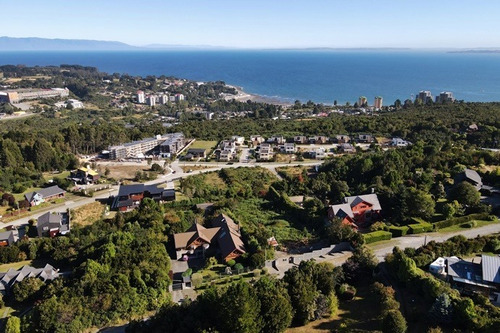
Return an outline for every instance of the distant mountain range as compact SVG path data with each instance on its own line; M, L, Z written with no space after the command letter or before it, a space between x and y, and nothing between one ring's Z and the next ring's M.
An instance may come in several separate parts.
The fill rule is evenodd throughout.
M203 50L240 49L242 48L205 45L187 45L165 44L151 44L143 46L134 46L121 42L78 39L53 39L33 37L26 37L18 38L4 36L0 38L0 51L88 51L116 51L139 50ZM268 50L300 50L319 51L324 50L347 51L373 51L377 50L384 51L400 51L417 50L409 48L345 48L323 47L313 47L305 48L285 47L283 48L272 48ZM439 49L442 51L447 51L451 53L500 53L500 48L491 48L461 49ZM256 48L263 50L262 48Z
M124 43L113 41L80 40L76 39L51 39L31 37L23 38L4 37L0 37L0 51L59 51L66 50L70 51L75 50L75 51L90 50L133 50L138 48Z
M70 51L103 51L142 50L155 50L168 49L172 50L179 49L222 49L222 47L203 45L192 45L194 46L182 45L152 44L144 46L133 46L125 43L114 41L106 41L75 39L52 39L32 37L20 38L7 37L0 37L0 51Z

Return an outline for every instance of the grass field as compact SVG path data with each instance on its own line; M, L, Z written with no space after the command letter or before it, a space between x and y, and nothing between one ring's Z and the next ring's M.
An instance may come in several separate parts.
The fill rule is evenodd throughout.
M6 272L10 269L12 268L12 269L16 270L20 268L25 265L31 265L32 261L30 260L24 260L26 261L22 261L13 263L9 263L0 265L0 272Z
M453 232L467 230L473 228L470 228L462 227L463 223L458 225L454 225L446 228L439 229L439 232ZM488 225L494 224L496 223L500 223L498 220L496 221L472 220L474 221L467 222L465 223L476 222L476 226L472 227L475 228L482 227Z
M194 143L189 146L189 148L204 149L209 149L207 150L213 149L216 147L217 143L217 141L212 141L196 140Z
M76 225L80 225L84 226L86 225L90 225L99 220L104 212L105 206L98 202L95 202L79 207L73 210L71 214L71 222Z

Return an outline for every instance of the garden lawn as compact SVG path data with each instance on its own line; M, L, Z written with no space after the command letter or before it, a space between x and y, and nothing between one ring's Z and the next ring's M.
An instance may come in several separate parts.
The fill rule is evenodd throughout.
M439 233L444 232L444 233L451 232L461 231L485 226L497 223L500 223L497 219L497 221L474 220L473 220L472 221L466 222L462 224L454 225L449 227L443 228L438 230ZM471 222L475 222L476 224L475 226L471 228L463 227L461 226L463 225Z

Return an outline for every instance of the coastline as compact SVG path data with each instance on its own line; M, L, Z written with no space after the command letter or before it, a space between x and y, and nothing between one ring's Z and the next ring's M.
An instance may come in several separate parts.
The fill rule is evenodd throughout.
M233 88L237 91L237 95L227 95L223 98L228 101L233 99L237 101L244 102L250 100L253 102L260 103L264 103L284 106L288 106L292 105L292 103L279 98L271 97L248 93L244 91L242 87L227 84L227 86Z

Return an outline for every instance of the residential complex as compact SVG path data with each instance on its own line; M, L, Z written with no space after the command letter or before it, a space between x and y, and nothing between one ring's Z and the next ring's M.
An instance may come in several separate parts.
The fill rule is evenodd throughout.
M69 96L69 90L66 88L53 88L49 89L12 89L0 91L0 102L17 103L26 100L30 100L46 98L63 98Z
M161 152L175 154L185 145L184 136L182 133L171 133L173 134L157 135L154 137L148 138L119 145L109 147L109 155L110 159L139 158L143 158L145 154L157 149Z
M377 109L381 109L383 105L383 98L379 96L377 96L376 98L375 96L374 103L374 108Z

